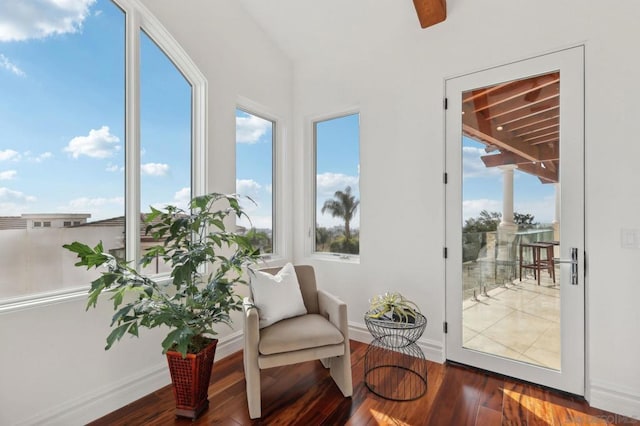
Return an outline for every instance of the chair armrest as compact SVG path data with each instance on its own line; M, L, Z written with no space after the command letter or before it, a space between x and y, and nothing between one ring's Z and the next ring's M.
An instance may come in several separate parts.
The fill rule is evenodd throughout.
M347 342L349 342L347 304L333 295L323 290L318 289L318 295L319 313L325 317L335 326L341 331Z
M248 297L243 298L243 321L244 343L245 358L249 355L254 353L257 358L258 350L258 346L260 334L259 327L259 320L258 311L253 302L253 300Z

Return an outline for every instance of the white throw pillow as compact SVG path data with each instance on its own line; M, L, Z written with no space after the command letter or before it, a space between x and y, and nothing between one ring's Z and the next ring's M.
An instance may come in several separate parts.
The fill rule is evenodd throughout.
M260 271L256 271L251 277L251 288L253 296L253 301L258 310L259 316L259 328L263 328L284 319L306 314L307 312L302 296L294 267L291 263L287 263L276 275Z

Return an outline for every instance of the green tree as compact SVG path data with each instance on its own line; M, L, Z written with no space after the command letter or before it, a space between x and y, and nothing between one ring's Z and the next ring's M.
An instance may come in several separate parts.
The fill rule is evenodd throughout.
M538 224L533 222L535 218L534 215L530 214L523 214L515 212L514 213L514 222L520 226L524 228L530 228Z
M463 229L463 233L483 232L487 232L496 231L499 224L501 220L501 213L497 212L489 212L486 210L482 210L477 218L470 218L466 220Z
M331 214L332 217L338 217L344 220L344 227L345 231L344 234L346 243L351 240L351 233L350 224L359 205L359 202L351 192L351 187L347 186L344 191L337 190L334 194L334 199L326 200L321 210L323 214L327 211Z
M329 230L325 227L321 227L316 224L316 251L325 251L326 246L329 242L331 238L331 234Z
M272 243L271 239L267 233L262 231L257 231L256 228L252 228L244 235L250 242L253 246L259 249L261 253L272 253Z

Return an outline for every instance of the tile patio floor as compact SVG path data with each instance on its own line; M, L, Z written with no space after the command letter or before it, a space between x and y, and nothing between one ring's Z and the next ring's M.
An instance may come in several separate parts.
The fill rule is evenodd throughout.
M548 275L543 273L540 287L532 276L523 277L522 283L517 279L505 286L488 291L488 296L477 296L478 301L468 299L463 302L463 347L494 354L529 363L555 369L560 369L560 292L559 281L554 285ZM558 270L555 275L559 277Z

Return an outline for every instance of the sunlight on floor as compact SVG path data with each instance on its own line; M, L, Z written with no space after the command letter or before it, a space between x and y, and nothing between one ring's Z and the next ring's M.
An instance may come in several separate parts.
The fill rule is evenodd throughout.
M370 412L373 418L377 423L380 426L392 425L397 426L411 426L410 424L402 421L396 418L390 416L384 413L371 409Z
M607 425L616 423L621 419L614 415L590 415L552 402L547 400L543 400L530 395L526 395L513 390L503 389L504 395L515 402L512 404L505 400L504 407L514 405L518 407L519 417L528 424L540 424L581 425ZM560 418L556 417L560 414Z

